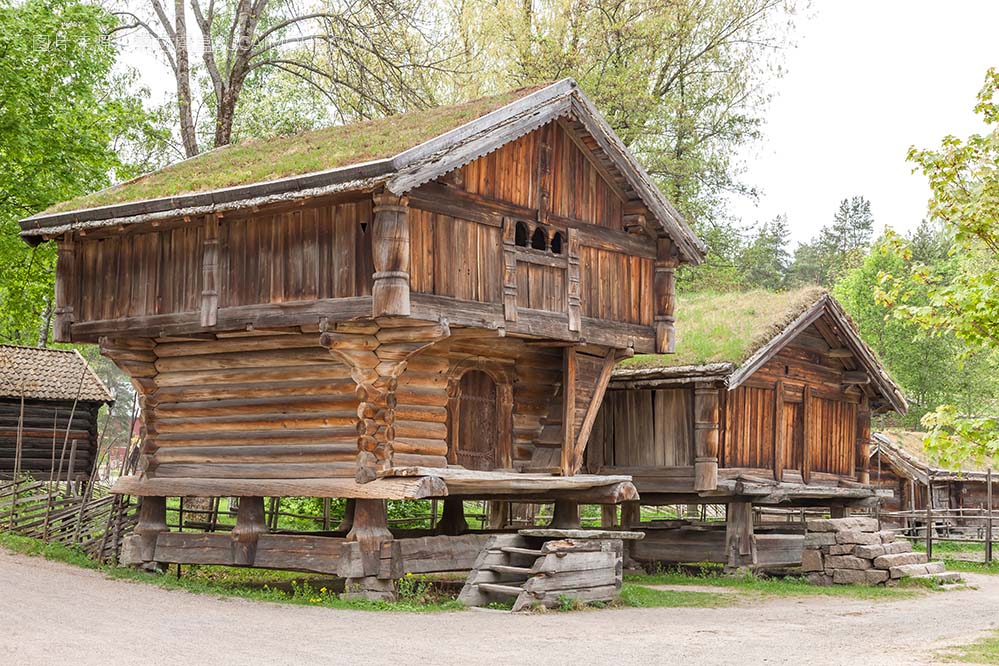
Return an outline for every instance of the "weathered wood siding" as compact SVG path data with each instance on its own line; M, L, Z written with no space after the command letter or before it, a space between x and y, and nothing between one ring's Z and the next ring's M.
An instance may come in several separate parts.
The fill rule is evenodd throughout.
M689 388L645 390L612 390L607 392L591 434L588 449L588 461L592 467L599 460L599 467L681 467L693 465L693 390Z
M624 253L584 246L581 250L580 267L583 316L651 326L653 321L653 302L652 297L653 263L651 259L633 256Z
M502 298L502 275L501 230L497 227L488 226L459 218L412 208L410 214L411 287L413 291L485 303L499 303Z
M98 403L78 403L74 411L73 402L26 400L23 407L23 422L21 401L17 399L2 399L0 403L0 477L9 476L15 471L20 423L20 462L17 468L23 473L29 473L40 479L56 478L65 479L70 473L70 457L75 439L76 446L71 479L89 478L96 460ZM63 469L59 474L60 460Z

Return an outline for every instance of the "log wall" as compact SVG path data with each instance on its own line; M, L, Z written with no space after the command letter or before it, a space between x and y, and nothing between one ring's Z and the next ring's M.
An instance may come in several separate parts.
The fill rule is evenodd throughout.
M72 452L72 442L76 439L76 450L72 466L72 479L87 479L92 472L96 461L97 435L97 418L101 403L80 402L74 411L72 401L51 401L25 400L23 414L20 399L2 399L0 403L0 476L12 474L17 469L41 479L55 478L66 479L70 472L70 456ZM19 423L22 423L20 435L20 462L16 465ZM60 458L62 471L60 475Z

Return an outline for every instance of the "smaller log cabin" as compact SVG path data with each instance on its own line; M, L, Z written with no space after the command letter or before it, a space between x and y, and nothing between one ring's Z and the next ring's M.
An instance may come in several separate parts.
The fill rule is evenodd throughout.
M924 525L928 497L931 510L947 513L947 517L934 522L939 531L953 528L980 528L983 524L981 517L989 505L988 473L986 468L967 465L958 470L942 468L931 464L923 446L923 433L903 430L891 430L873 434L869 467L872 485L884 492L881 510L882 521L902 527ZM999 489L995 485L997 480L993 474L992 509L999 508Z
M677 354L670 356L637 356L616 368L589 440L586 468L592 473L632 474L643 504L727 504L729 534L727 551L724 535L714 535L714 551L663 548L656 559L708 559L737 565L765 563L764 536L752 536L753 505L826 506L838 513L851 506L867 506L876 501L868 470L871 414L890 410L905 412L906 400L838 303L822 289L807 288L780 294L758 291L745 294L699 295L678 303L683 317L677 328ZM775 552L767 564L792 564L801 540L771 539ZM635 547L653 556L656 539L647 538Z
M8 478L23 473L42 479L85 481L92 475L97 461L97 422L100 407L114 402L107 388L77 351L5 345L0 345L0 477Z
M93 342L129 376L139 395L143 422L140 474L119 479L114 491L144 497L138 528L140 562L210 562L340 572L362 590L378 596L397 573L470 567L443 539L435 557L417 561L398 555L386 525L385 501L444 497L447 532L463 532L462 498L555 501L558 526L578 525L577 502L614 503L637 496L629 477L581 474L586 442L616 360L635 354L674 350L674 269L702 261L705 248L574 82L567 80L462 104L216 150L21 221L25 241L58 243L55 337L61 341ZM333 539L268 536L262 520L264 496L340 497L350 499L350 531ZM227 534L192 543L164 526L166 496L241 496L233 543ZM329 557L311 557L313 547Z

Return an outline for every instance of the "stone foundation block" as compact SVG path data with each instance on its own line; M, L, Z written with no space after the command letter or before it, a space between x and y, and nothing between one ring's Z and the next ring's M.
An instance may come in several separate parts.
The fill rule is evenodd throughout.
M829 586L833 584L833 576L825 573L809 573L806 578L810 584L822 586Z
M840 585L864 585L868 584L866 575L867 571L852 569L832 569L833 583Z
M907 540L901 539L888 544L884 544L885 554L909 553L913 551L912 546Z
M859 545L853 547L853 554L859 557L870 559L876 558L886 554L885 546L881 545Z
M823 570L823 556L819 550L805 548L802 553L802 561L801 568L803 572L819 572Z
M873 566L870 560L850 555L844 555L842 556L830 556L825 559L825 565L827 569L840 569L863 570L869 569Z
M836 544L828 547L828 551L830 555L843 555L856 554L855 549L859 547L851 544Z
M837 544L877 545L881 545L881 539L876 532L868 532L857 530L847 530L836 533Z
M896 579L914 576L924 575L928 573L927 564L909 564L905 565L895 566L889 569L890 576L892 579Z
M893 567L915 564L926 564L928 560L924 552L910 552L908 553L888 554L880 556L874 559L874 566L883 569L889 569Z
M878 522L875 518L863 517L846 517L848 518L826 519L809 519L805 522L808 532L833 532L850 530L866 532L877 532L879 528Z
M808 548L833 545L837 544L835 532L819 532L817 533L806 533L804 540L804 547Z

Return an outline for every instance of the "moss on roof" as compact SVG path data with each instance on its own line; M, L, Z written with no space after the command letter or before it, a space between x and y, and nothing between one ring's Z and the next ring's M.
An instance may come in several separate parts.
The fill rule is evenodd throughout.
M678 298L676 309L676 353L668 355L637 355L620 363L622 367L641 368L672 367L726 362L740 365L825 294L825 290L813 285L795 290L777 293L760 289L744 292L692 294Z
M533 86L448 107L440 107L391 116L384 118L265 139L250 140L211 151L95 193L86 195L52 206L44 213L55 213L214 190L318 172L391 157L500 108L545 86Z

